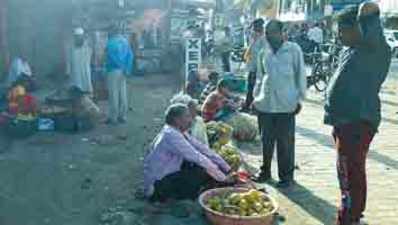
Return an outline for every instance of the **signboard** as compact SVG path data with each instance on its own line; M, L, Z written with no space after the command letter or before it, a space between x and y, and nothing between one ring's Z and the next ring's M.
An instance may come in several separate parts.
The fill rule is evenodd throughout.
M186 81L188 81L188 76L190 71L198 71L200 65L202 60L201 51L201 39L199 38L188 38L185 45L186 53L185 67Z
M172 19L171 17L170 35L170 40L172 41L176 41L181 40L182 34L183 34L185 29L186 29L186 20L185 18L173 17Z
M326 16L330 16L334 14L333 13L334 10L332 5L325 5L324 11L324 15Z
M333 9L334 12L339 11L347 7L352 6L356 6L365 1L365 0L333 0L330 4L332 5Z

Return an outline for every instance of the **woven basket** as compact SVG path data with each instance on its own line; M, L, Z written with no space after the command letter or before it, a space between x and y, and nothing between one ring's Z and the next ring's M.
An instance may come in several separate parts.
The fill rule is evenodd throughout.
M204 210L207 218L213 225L272 225L274 221L274 217L278 208L277 202L270 196L264 193L264 198L269 199L274 207L274 210L267 215L253 216L248 216L228 215L215 211L211 209L205 204L208 200L210 198L214 196L221 196L229 192L246 192L250 189L231 187L223 188L212 189L205 192L200 195L199 199L199 203Z

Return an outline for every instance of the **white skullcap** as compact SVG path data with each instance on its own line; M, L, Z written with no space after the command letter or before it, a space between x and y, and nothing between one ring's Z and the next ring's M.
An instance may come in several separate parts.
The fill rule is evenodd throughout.
M76 28L74 30L74 35L84 35L84 29L80 27Z

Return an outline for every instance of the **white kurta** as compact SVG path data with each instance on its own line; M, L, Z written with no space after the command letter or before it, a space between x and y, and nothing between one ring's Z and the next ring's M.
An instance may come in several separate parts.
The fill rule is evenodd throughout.
M71 51L70 56L69 70L71 77L70 85L75 86L79 88L84 92L92 93L93 89L91 77L91 66L90 66L92 54L92 49L86 44L79 48L74 46Z

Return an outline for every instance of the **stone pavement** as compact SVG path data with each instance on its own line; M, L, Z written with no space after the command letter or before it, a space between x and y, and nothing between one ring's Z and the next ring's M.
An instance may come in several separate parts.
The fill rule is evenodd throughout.
M283 192L283 193L270 186L267 188L277 198L280 204L280 213L285 221L278 224L297 225L317 225L323 224L327 225L334 224L336 212L339 201L339 192L335 166L335 153L331 136L331 128L322 124L323 112L323 98L320 94L310 91L302 112L297 119L296 144L296 162L297 166L296 175L297 186ZM373 141L367 163L368 181L368 203L365 215L370 225L398 225L398 188L393 184L398 184L398 113L398 91L396 81L389 81L381 94L383 106L383 119L380 131ZM254 146L241 146L245 157L249 164L258 167L261 163L261 151L258 143ZM273 178L277 178L276 160L273 164Z

